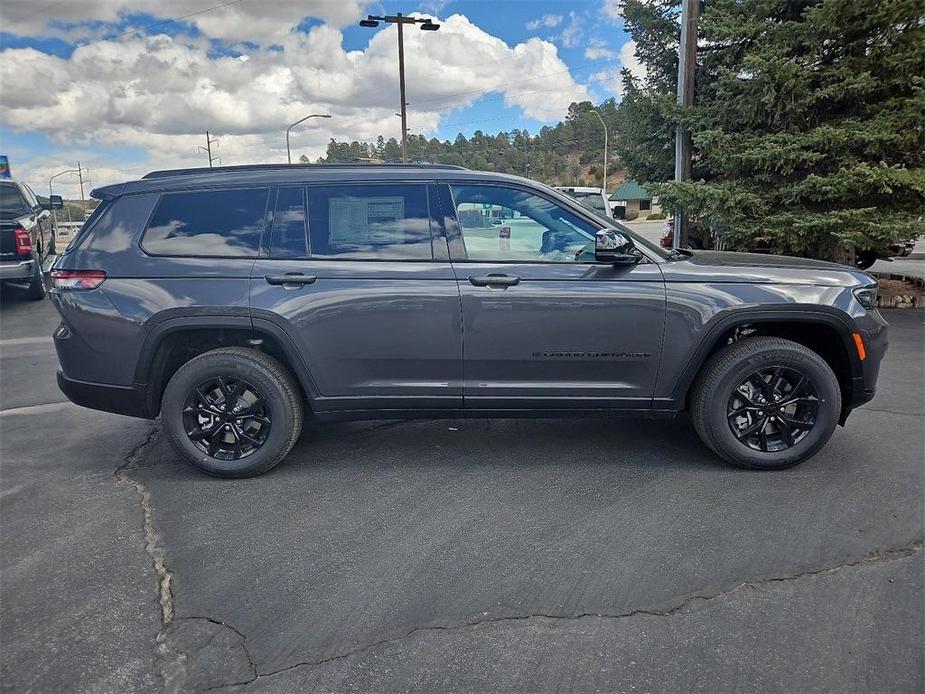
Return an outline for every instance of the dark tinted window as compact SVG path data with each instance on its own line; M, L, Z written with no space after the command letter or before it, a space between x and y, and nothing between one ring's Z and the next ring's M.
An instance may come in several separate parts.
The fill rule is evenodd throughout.
M17 185L9 183L7 184L0 184L0 218L5 219L11 219L31 213L31 209L21 194Z
M273 226L271 246L271 256L279 258L304 258L308 256L308 252L306 236L306 225L303 188L279 188L273 220Z
M331 257L357 259L432 259L430 223L425 185L407 185L376 185L322 186L309 188L309 230L312 257Z
M163 194L144 234L142 245L149 253L161 255L204 256L256 256L265 222L268 189L245 189Z

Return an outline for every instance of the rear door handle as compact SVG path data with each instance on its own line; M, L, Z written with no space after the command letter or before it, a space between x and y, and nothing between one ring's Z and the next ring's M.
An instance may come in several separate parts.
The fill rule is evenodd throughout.
M288 273L281 275L265 276L266 282L271 285L301 285L312 284L317 280L317 276L311 276L300 273Z
M482 276L471 276L468 278L471 284L475 286L502 287L516 286L520 281L519 277L500 274L490 274Z

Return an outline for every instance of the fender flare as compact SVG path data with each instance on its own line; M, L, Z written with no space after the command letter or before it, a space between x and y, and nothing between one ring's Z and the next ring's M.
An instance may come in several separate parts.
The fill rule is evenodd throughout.
M303 356L297 348L287 329L276 322L260 318L251 318L249 309L245 308L241 311L210 314L197 310L182 310L183 316L171 311L172 315L160 317L149 329L143 341L136 364L133 381L135 385L147 389L149 405L153 407L154 393L150 391L149 380L154 367L160 345L167 336L181 331L224 328L249 331L258 335L263 334L272 338L284 352L295 376L308 397L318 391Z
M714 316L706 325L704 337L689 351L687 362L670 395L666 398L655 398L655 408L681 409L693 383L707 359L716 341L724 334L737 325L773 322L803 322L813 324L822 324L834 329L839 336L848 358L852 387L858 378L863 378L863 367L854 345L852 334L853 327L848 316L836 309L822 306L782 308L778 306L766 309L751 307L727 310Z

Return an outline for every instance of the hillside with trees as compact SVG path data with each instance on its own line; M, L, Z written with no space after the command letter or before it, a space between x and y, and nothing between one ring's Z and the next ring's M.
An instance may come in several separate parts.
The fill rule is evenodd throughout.
M462 165L469 168L522 175L554 185L600 185L603 166L604 133L600 120L591 112L595 107L590 101L572 104L565 119L554 126L544 127L534 135L519 129L491 135L478 130L469 139L460 134L452 141L409 134L409 160ZM339 142L332 139L321 162L350 162L357 158L374 158L390 161L401 161L401 145L395 138L384 139L381 135L376 142ZM613 129L616 125L617 104L610 98L598 107L611 133L611 147ZM612 161L608 171L608 187L612 188L622 180ZM303 156L300 161L309 161Z

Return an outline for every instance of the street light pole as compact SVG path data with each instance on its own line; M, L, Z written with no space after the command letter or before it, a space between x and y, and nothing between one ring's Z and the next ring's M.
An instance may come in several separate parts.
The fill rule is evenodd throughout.
M604 130L604 149L603 172L602 190L606 198L607 192L606 186L607 180L608 148L608 142L609 138L607 126L602 116L596 108L592 112L599 118Z
M398 25L398 47L400 94L400 104L402 161L407 163L408 159L406 104L406 96L404 66L403 24L420 24L421 30L430 31L436 31L441 27L430 19L418 19L406 16L399 12L393 16L378 16L368 15L367 19L359 22L360 26L371 28L378 27L380 22L393 23Z
M327 114L311 114L299 120L292 124L287 128L286 135L287 157L288 164L291 164L290 135L291 129L297 125L311 118L331 118L331 115Z

